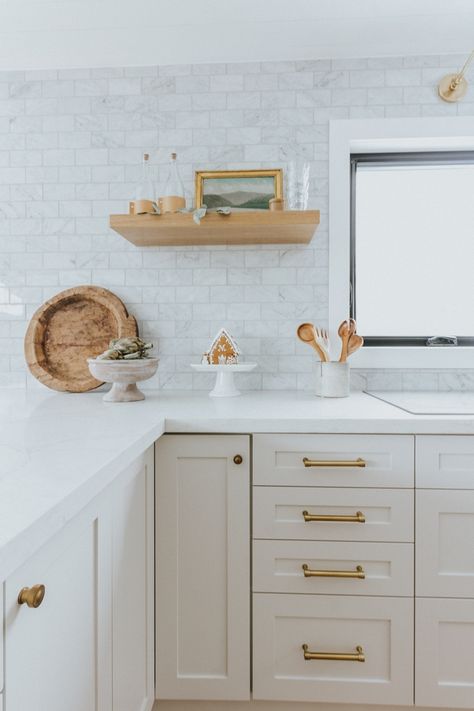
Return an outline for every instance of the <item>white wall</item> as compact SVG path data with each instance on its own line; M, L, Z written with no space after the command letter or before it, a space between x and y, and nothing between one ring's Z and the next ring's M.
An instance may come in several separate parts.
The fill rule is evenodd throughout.
M311 381L312 353L295 339L295 327L306 319L326 326L328 286L328 122L331 118L466 115L474 115L474 87L463 103L451 105L439 101L435 89L438 78L459 65L459 57L422 57L170 66L121 69L69 70L0 74L0 383L21 386L27 381L21 346L28 319L43 301L66 287L88 283L105 286L120 296L139 321L142 334L156 343L161 360L155 385L170 388L203 388L210 384L206 375L191 373L188 364L197 361L217 328L225 324L239 340L246 359L259 362L259 370L241 379L247 388L306 388ZM125 212L133 191L142 152L149 151L162 179L167 155L176 148L190 196L194 169L284 166L284 150L293 136L303 146L312 165L311 206L321 210L321 225L311 245L306 247L136 248L107 228L109 213ZM474 387L471 371L459 373L373 372L368 375L371 387ZM362 372L356 382L366 384Z

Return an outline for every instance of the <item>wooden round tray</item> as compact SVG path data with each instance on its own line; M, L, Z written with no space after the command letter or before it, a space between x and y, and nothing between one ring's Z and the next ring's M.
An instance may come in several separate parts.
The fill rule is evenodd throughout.
M31 373L42 383L52 389L60 391L83 392L99 387L102 383L90 375L87 361L87 357L95 357L104 351L112 338L135 336L139 334L135 318L129 315L124 305L118 297L104 288L92 286L79 286L61 292L43 304L34 314L27 329L24 346L26 361Z

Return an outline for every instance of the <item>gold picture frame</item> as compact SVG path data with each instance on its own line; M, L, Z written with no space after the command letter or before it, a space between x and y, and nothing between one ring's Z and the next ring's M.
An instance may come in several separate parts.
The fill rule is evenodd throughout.
M273 198L283 199L283 172L281 168L275 169L230 170L218 171L195 171L195 207L200 208L204 203L210 210L222 207L230 207L237 210L264 210L269 209L269 200ZM210 190L212 182L213 192Z

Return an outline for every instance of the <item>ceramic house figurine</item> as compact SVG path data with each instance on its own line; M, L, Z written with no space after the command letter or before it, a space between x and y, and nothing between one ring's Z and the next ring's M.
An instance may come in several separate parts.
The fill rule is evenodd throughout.
M235 341L229 333L223 328L222 328L213 340L209 349L203 356L202 363L213 365L226 364L228 365L237 363L240 351Z

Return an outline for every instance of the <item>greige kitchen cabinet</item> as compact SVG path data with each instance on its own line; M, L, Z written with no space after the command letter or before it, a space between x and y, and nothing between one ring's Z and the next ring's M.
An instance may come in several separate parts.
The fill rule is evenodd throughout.
M416 591L419 597L474 598L474 491L418 490L417 495L416 517L417 523L416 539L417 543Z
M254 698L263 700L318 701L328 702L407 705L413 703L413 602L408 598L308 595L254 594Z
M112 484L72 521L5 581L5 686L4 711L100 711L150 711L154 702L154 450L150 448L117 476Z
M438 489L456 489L467 490L474 489L474 436L464 435L421 435L416 437L416 482L417 488Z
M39 711L64 711L66 702L68 711L109 711L111 707L111 677L109 599L111 565L108 515L102 516L96 502L39 551L6 581L5 592L6 627L5 670L5 699L6 711L22 711L28 709ZM22 590L26 602L19 604L19 594ZM45 586L44 600L40 602L42 591L41 585Z
M415 699L417 705L453 708L474 708L474 436L424 436L417 439L416 569L416 627L415 631L416 669Z
M250 482L249 436L244 435L165 435L157 442L156 449L156 689L158 699L199 699L244 700L250 698L250 530L249 526Z
M413 488L414 466L414 437L402 435L338 434L256 434L254 438L254 484L297 487L302 486L401 488Z
M474 705L474 599L462 599L418 598L416 602L415 660L416 674L415 701L417 705L428 707L465 708L472 709Z
M312 435L168 434L116 476L113 483L0 586L0 610L5 609L4 661L0 666L0 711L63 711L66 699L68 711L151 711L156 697L159 711L171 711L177 703L186 711L267 710L276 702L297 711L301 702L457 708L474 708L472 652L474 648L474 440L473 436ZM36 608L35 598L40 584L45 585L45 597Z
M253 538L253 697L257 700L407 705L413 704L413 646L414 438L410 436L372 435L259 435L254 437Z

